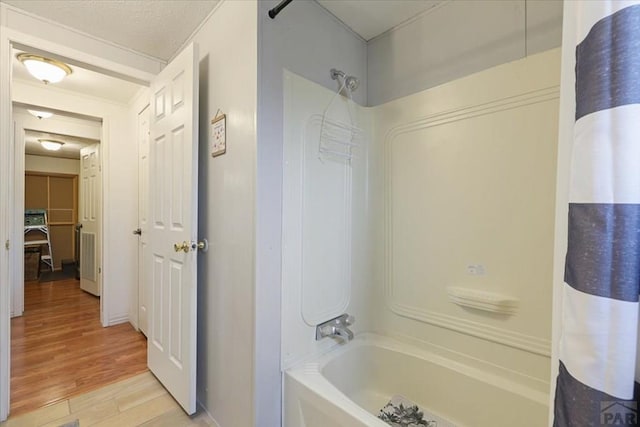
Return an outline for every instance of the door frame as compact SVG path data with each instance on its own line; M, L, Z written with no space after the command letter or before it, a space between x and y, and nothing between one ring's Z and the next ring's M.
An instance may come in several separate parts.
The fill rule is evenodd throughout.
M146 127L147 135L147 156L149 156L150 142L150 134L149 134L151 114L151 106L147 96L147 102L144 101L137 106L136 127L136 145L137 149L136 153L138 165L138 228L142 231L148 233L148 217L150 211L148 205L146 210L147 216L147 230L142 230L141 213L140 200L141 202L141 189L144 187L141 181L140 160L140 149L142 145L142 141L141 132L146 129L141 129L140 117L146 110L147 114L147 123ZM138 288L132 299L132 303L135 306L130 310L132 318L135 319L135 327L146 336L148 335L148 323L149 311L147 308L144 330L141 326L141 302L143 299L141 295L147 291L148 280L146 276L142 274L144 266L142 254L142 235L138 235ZM148 296L143 300L148 304ZM146 189L148 192L148 179Z
M17 120L14 122L14 143L13 148L15 173L13 187L15 192L13 199L15 208L13 222L13 235L12 244L15 248L24 246L24 234L21 236L15 231L23 227L24 207L25 199L24 195L25 183L24 171L21 177L17 175L19 170L26 171L25 162L25 129L22 121ZM9 288L13 290L11 316L22 316L24 309L24 269L17 268L13 268L13 273L10 280ZM10 252L10 266L15 266L20 265L21 261L17 249Z
M5 242L1 242L4 250L0 249L0 409L0 422L8 417L10 405L10 352L11 281L16 275L15 269L22 269L22 263L16 265L14 260L20 258L15 252L22 253L22 248L17 246L15 237L18 230L14 230L15 218L18 210L15 206L16 196L16 188L15 177L20 173L24 174L24 162L19 172L20 165L15 165L15 155L14 151L11 85L12 79L12 58L11 50L13 46L20 47L28 46L69 60L76 64L110 75L122 78L148 86L154 74L121 64L89 52L85 52L8 28L4 26L0 38L0 196L9 202L0 206L0 235ZM113 125L108 117L102 117L102 139L104 158L108 159L109 145L109 129ZM111 267L106 256L109 239L103 239L103 282ZM103 161L103 181L107 183L112 171L108 161ZM104 309L104 302L109 297L106 291L101 298L102 325L108 316ZM107 231L104 226L107 221L103 205L103 234Z

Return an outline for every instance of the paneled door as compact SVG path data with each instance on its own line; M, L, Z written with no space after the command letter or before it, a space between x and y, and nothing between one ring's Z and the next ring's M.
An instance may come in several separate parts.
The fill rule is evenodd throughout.
M80 287L85 291L97 296L101 295L100 276L101 225L100 220L102 199L101 190L101 178L100 147L99 143L82 148L80 154L80 164L81 170L80 181L79 212L81 228L80 233Z
M150 369L188 414L194 414L196 407L196 327L197 291L196 287L197 255L197 189L198 117L198 65L197 46L191 44L161 71L151 85L150 154L149 197L150 201L149 248L150 299L149 304L148 364Z

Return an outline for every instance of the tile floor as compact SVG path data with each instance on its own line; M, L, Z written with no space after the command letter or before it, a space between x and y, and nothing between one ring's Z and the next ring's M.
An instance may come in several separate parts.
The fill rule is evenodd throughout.
M87 427L91 426L104 427L110 426L119 427L148 426L171 427L186 427L190 426L209 427L218 427L206 413L199 413L189 418L153 375L147 372L84 394L79 395L16 417L10 417L7 421L0 423L0 427L59 427L78 419L80 427Z

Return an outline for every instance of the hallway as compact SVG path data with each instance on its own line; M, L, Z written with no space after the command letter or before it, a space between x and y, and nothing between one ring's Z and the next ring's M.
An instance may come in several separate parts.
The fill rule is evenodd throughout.
M52 282L26 282L25 287L25 310L23 316L11 319L11 417L15 416L104 386L147 371L146 338L126 323L103 329L100 323L100 299L80 290L79 281L71 279Z

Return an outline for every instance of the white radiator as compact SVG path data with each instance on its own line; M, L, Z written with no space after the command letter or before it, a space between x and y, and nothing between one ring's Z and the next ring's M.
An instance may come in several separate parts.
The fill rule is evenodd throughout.
M80 270L81 278L95 282L97 280L96 275L96 233L89 233L81 232L80 255Z

